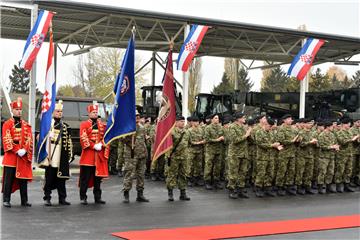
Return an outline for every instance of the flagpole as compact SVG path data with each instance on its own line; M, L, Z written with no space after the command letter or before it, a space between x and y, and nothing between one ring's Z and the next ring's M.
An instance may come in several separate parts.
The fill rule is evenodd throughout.
M29 108L28 119L29 123L32 128L32 136L34 140L35 138L35 128L36 130L35 121L35 114L36 108L35 104L36 100L36 74L37 62L35 58L30 75L29 99ZM38 5L34 4L32 9L31 12L31 21L30 32L32 28L33 29L35 22L36 24L38 13ZM35 150L35 144L33 144L33 151L32 162L34 162L35 158L35 153L34 148Z
M305 116L305 112L306 96L308 81L308 74L306 74L305 78L301 81L300 82L300 94L299 111L299 118L304 118ZM305 25L302 25L298 28L301 30L305 31L306 29ZM303 47L306 41L306 39L303 39L302 42L302 47Z
M187 121L188 111L188 101L189 83L189 71L185 71L187 72L183 72L183 86L182 105L182 114L185 118L185 121ZM190 25L186 25L186 26L184 29L184 41L185 41L190 31Z

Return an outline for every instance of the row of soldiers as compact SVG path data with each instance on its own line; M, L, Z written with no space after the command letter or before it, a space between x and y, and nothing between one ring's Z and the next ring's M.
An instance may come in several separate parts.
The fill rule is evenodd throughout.
M185 150L181 150L181 156L186 158L184 170L189 186L197 185L201 186L205 184L206 189L222 189L222 177L226 180L230 198L248 197L246 186L253 185L257 197L291 194L289 195L333 192L354 191L354 187L360 183L359 137L360 131L360 120L353 122L348 118L343 118L339 121L323 121L315 122L310 119L300 119L295 122L290 114L283 116L279 124L266 115L260 115L256 119L248 118L242 113L237 113L232 116L225 116L221 125L219 115L208 116L208 124L201 123L197 117L188 117L188 124L184 127L185 134L181 140ZM169 174L166 164L172 157L166 156L155 161L147 160L147 171L151 172L153 179ZM155 133L155 125L149 125L149 121L142 120L147 137L147 146L148 156L151 156L152 143ZM115 147L119 154L110 156L110 162L114 159L122 159L123 145L120 141L119 146ZM117 167L121 172L121 161ZM109 164L115 167L117 163Z

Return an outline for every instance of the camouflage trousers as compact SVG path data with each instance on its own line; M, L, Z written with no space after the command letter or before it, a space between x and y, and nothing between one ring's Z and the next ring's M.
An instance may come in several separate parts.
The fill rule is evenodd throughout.
M227 176L228 182L228 189L233 189L233 190L239 187L244 189L247 174L249 167L249 159L244 157L239 157L235 155L236 156L229 156L228 159L228 172Z
M310 157L304 158L305 160L305 165L304 169L302 182L303 186L305 186L310 187L312 182L314 170L314 158Z
M212 176L214 181L218 181L220 180L221 164L221 153L213 150L206 150L205 153L205 157L204 176L204 180L207 181L211 181L212 178Z
M333 180L334 174L335 160L334 158L336 157L328 158L324 158L320 156L318 160L319 165L318 168L317 183L322 185L325 184L331 184Z
M276 186L281 187L285 185L292 185L294 184L295 174L295 153L294 156L284 156L280 154L279 155L277 163L277 169L275 183L276 181Z
M122 170L124 166L125 159L124 158L124 146L122 142L119 142L117 152L117 168L118 170Z
M203 151L197 151L199 152L193 151L189 151L187 161L187 176L190 177L198 177L202 175L203 171L203 167L204 155Z
M314 154L314 160L313 175L312 180L313 182L317 182L317 180L319 169L319 156L318 152Z
M185 190L187 185L187 178L186 174L187 168L187 162L186 158L172 157L171 159L167 159L167 164L165 165L166 181L166 185L168 189L174 189L177 185L180 190ZM169 163L170 160L170 165Z
M296 160L295 167L295 185L301 186L303 183L303 176L304 176L306 160L302 154L299 154L299 156Z
M352 155L340 154L338 154L335 163L335 169L334 178L334 182L338 184L339 183L350 183L351 176L352 174Z
M123 190L125 191L129 191L132 187L133 180L136 180L136 188L138 191L144 189L144 177L146 165L146 158L129 158L125 159L124 171L124 175Z
M117 168L116 163L117 165L118 153L118 145L119 141L117 140L115 140L111 142L110 146L110 150L109 154L108 163L110 170L116 170Z
M267 158L258 158L256 161L256 166L255 185L257 187L269 187L273 185L274 171L274 167L275 159L267 156Z

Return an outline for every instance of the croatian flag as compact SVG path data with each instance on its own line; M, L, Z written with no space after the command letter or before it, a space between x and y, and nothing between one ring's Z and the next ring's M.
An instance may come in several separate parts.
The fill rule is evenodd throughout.
M302 81L311 67L317 53L320 48L324 43L324 40L309 38L308 38L305 43L303 47L292 62L287 74L295 77L299 80Z
M42 100L41 110L40 129L39 139L37 151L38 152L37 159L38 164L44 161L49 155L49 134L51 126L52 119L52 115L55 107L56 89L55 75L54 62L54 52L53 37L51 29L50 32L49 53L48 57L47 68L45 83L45 91Z
M23 55L19 66L27 70L31 70L33 64L45 38L51 21L54 14L55 13L47 11L43 10L42 9L39 13L37 20L27 39L26 44L24 48Z
M181 48L177 61L177 70L181 70L185 72L187 71L190 64L191 64L192 60L197 52L203 38L209 27L208 26L198 25L192 25L191 29L184 43Z

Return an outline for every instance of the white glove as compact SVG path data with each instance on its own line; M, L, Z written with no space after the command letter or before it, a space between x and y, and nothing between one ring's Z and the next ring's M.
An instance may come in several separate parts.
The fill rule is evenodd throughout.
M97 151L101 151L102 147L102 144L100 143L98 143L94 145L94 149Z
M21 149L17 151L18 156L22 157L26 154L26 150L25 149Z

